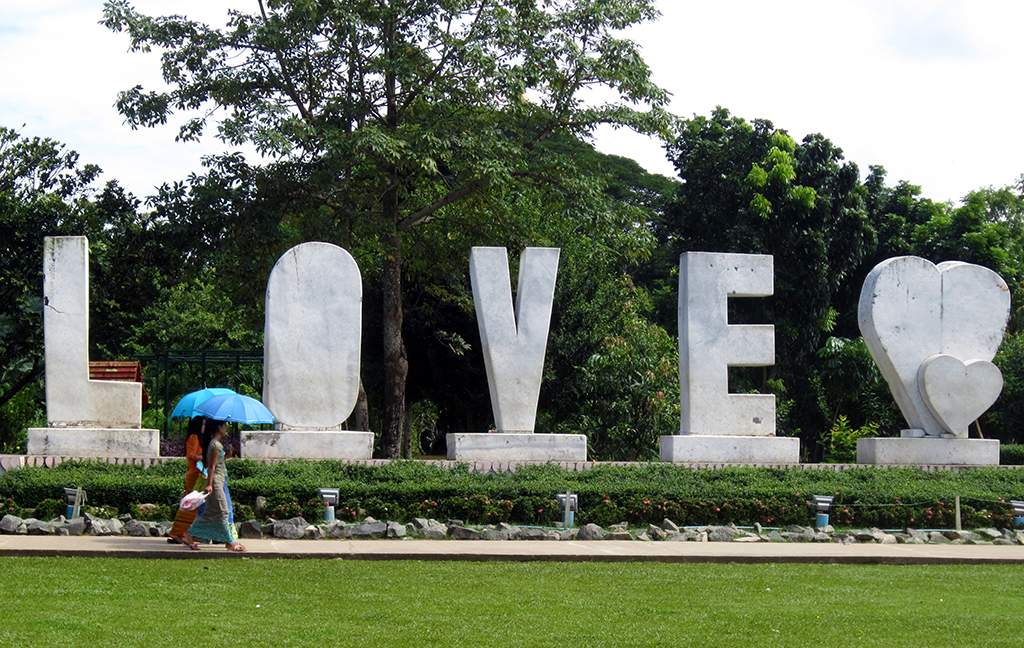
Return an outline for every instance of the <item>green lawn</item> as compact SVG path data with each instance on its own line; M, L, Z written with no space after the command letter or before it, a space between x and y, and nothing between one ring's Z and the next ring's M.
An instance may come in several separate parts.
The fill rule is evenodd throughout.
M914 648L960 646L1021 646L1024 623L1024 566L915 566L520 563L371 562L304 560L153 560L65 558L0 558L0 646L474 646L640 646L644 645L745 646L906 646Z

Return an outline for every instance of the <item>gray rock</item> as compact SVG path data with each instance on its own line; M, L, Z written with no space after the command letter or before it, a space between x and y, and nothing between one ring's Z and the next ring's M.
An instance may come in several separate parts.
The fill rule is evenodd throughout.
M85 531L85 526L86 526L84 518L80 517L78 518L74 518L65 522L60 528L66 531L69 536L81 536Z
M110 535L121 535L123 531L124 526L120 519L111 519L106 521L108 529L109 529Z
M577 535L577 539L582 541L601 540L605 537L605 531L598 525L591 523L589 523L582 526Z
M621 522L616 524L611 525L608 530L610 532L624 532L628 530L628 522Z
M284 539L297 539L305 537L306 528L310 525L301 517L296 517L286 520L280 520L275 522L273 530L273 537Z
M0 533L7 534L12 534L16 533L17 529L23 522L22 518L9 514L0 519Z
M36 520L27 525L27 531L28 535L53 535L55 531L55 527L52 523Z
M557 540L558 536L556 532L550 532L544 529L531 528L525 530L522 535L522 539L527 540Z
M488 528L481 531L480 535L481 539L486 540L501 541L509 539L509 533L503 530L494 528Z
M953 540L964 539L964 532L957 530L946 530L941 533L948 539L952 541Z
M649 535L647 529L637 529L635 536L636 540L639 541L649 542L653 541Z
M652 540L659 541L665 540L667 538L668 534L666 530L660 527L650 524L647 530L648 537Z
M173 527L173 521L161 521L155 526L157 537L167 537L171 528Z
M772 530L767 534L766 539L771 542L782 542L785 540L782 535L778 530Z
M610 531L604 535L604 540L609 541L620 540L618 541L630 540L630 541L634 540L633 536L627 531Z
M733 542L742 543L754 543L761 542L761 537L751 534L747 535L741 536L734 538Z
M419 531L419 535L427 539L433 539L437 540L444 539L448 536L448 528L444 525L436 522L424 528Z
M67 528L61 526L57 528L56 529L56 535L61 536L65 536L65 537L70 535Z
M559 533L558 539L562 541L570 541L575 540L578 534L579 529L575 528L571 528L567 529L562 529Z
M392 521L387 521L386 528L385 537L390 538L398 538L406 536L406 526L400 523Z
M1016 545L1017 543L1013 540L1005 538L998 538L992 541L992 545L999 545L1003 546Z
M755 522L754 527L754 533L760 537L763 533L763 528L760 523Z
M343 539L348 537L349 533L348 525L344 521L334 520L326 523L324 532L327 537L333 539Z
M267 509L266 504L266 498L262 496L257 496L255 501L254 512L257 517L262 518L266 516Z
M132 537L150 537L150 529L146 524L137 520L131 519L124 525L124 533Z
M349 537L356 539L378 539L383 538L387 528L384 523L375 521L371 522L364 521L363 523L349 527Z
M997 538L1003 537L1003 534L999 531L993 528L985 528L981 529L977 529L975 532L980 535L987 536L987 539L993 540Z
M249 520L241 523L239 527L239 536L244 539L263 539L263 525L255 520Z
M708 541L713 542L731 542L737 534L737 529L732 526L719 526L717 527L709 527L708 534Z
M444 522L445 527L461 526L465 526L464 520L454 519L449 519Z
M936 531L933 531L928 534L929 536L929 543L934 544L949 544L950 540L946 536L940 532Z
M880 544L886 544L884 545L893 544L897 544L897 540L896 537L890 534L884 534L880 541Z
M814 534L812 541L815 542L831 542L831 535L822 531L817 532L819 533Z
M305 528L302 538L306 540L318 540L323 538L323 533L319 527L315 525L310 525Z
M420 530L426 528L429 524L429 520L422 518L414 518L411 523L415 529Z
M521 539L522 531L520 527L507 524L508 523L500 522L496 527L499 532L503 532L508 534L508 539L513 540Z
M922 542L927 542L929 537L928 533L914 529L910 528L905 528L904 533L908 535L912 538L918 539Z
M666 518L661 522L661 529L669 533L674 532L678 533L680 530L678 526L672 521Z

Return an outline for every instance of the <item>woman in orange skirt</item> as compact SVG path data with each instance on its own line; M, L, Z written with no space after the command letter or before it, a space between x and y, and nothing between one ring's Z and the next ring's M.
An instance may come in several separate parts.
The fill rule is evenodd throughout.
M185 478L185 494L192 492L202 474L198 467L198 462L203 459L203 438L206 434L205 427L205 416L195 416L190 419L188 427L188 435L186 441L186 457L188 461L188 467ZM176 514L173 525L168 534L168 543L181 543L182 538L203 508L194 510L187 510L179 508Z

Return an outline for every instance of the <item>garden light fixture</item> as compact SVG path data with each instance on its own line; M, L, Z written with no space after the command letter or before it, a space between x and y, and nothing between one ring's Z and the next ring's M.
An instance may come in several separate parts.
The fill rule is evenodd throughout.
M66 516L67 519L72 519L80 516L80 507L87 501L86 492L81 488L70 488L64 487L65 500L67 505Z
M563 526L570 529L574 524L574 514L578 509L578 495L567 492L564 494L559 494L555 496L559 506L563 511Z
M325 510L324 517L325 521L331 521L335 519L335 512L334 508L338 501L339 495L339 488L319 488L318 490L320 498L325 503Z
M829 515L833 504L834 496L827 496L813 495L811 505L811 514L815 516L815 523L818 528L829 526Z

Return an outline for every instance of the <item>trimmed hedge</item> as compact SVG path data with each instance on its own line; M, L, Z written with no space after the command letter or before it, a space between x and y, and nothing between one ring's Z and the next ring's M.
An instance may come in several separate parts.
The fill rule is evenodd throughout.
M1024 445L1020 444L1001 444L1000 449L1000 465L1024 465Z
M638 525L659 522L666 517L683 526L731 522L772 526L808 523L811 495L834 495L833 525L852 526L947 528L954 524L954 496L960 495L963 525L1012 527L1011 499L1024 500L1024 470L997 467L928 472L915 468L781 469L738 467L698 470L668 464L600 465L586 471L567 471L554 464L524 466L514 473L486 474L471 472L467 466L446 467L417 461L398 461L382 466L299 460L266 464L244 459L227 460L233 501L252 508L258 495L267 498L272 510L289 516L301 510L308 520L323 514L317 491L318 487L337 487L340 494L336 517L349 521L368 515L404 522L414 517L457 518L470 523L507 522L519 524L555 524L561 517L553 496L570 490L580 496L577 524L592 522L605 526L623 521ZM63 463L54 468L25 467L0 476L0 499L9 497L25 507L62 494L64 487L83 486L91 504L112 506L123 512L140 503L174 506L182 494L185 460L175 460L148 468L81 461Z

